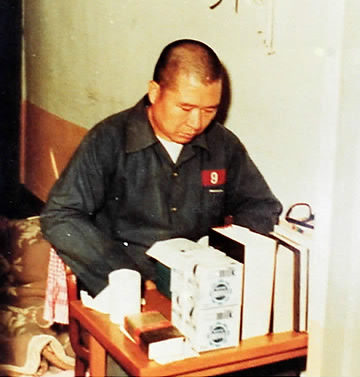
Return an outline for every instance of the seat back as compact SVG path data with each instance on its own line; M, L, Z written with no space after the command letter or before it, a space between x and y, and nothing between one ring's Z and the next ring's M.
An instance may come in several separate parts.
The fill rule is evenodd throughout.
M89 350L86 345L84 341L84 336L82 336L79 324L76 319L72 318L71 311L69 309L69 335L71 344L74 351L76 355L75 372L75 376L84 376L88 368L89 364ZM79 299L79 295L77 283L77 279L75 275L67 265L66 267L66 275L68 298L69 303Z

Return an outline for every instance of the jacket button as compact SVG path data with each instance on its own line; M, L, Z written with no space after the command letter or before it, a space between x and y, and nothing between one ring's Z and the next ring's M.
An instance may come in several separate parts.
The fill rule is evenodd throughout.
M177 207L171 207L170 211L171 209L171 212L176 212L177 211Z
M172 173L173 177L178 177L179 176L178 172L174 172Z

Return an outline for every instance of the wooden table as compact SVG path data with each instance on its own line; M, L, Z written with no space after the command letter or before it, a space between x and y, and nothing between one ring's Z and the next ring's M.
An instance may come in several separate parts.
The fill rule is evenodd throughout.
M306 333L292 332L279 333L242 340L238 347L210 351L201 353L200 357L196 357L163 365L158 364L154 361L150 361L142 350L125 336L119 329L118 325L114 324L109 320L109 316L83 306L81 301L72 301L70 305L70 316L79 322L79 325L90 333L89 343L90 353L90 376L106 376L106 352L110 353L130 375L147 377L154 376L208 376L221 374L264 365L307 355L307 345L308 337ZM146 305L144 310L157 310L162 312L165 316L170 317L170 301L156 290L146 290Z

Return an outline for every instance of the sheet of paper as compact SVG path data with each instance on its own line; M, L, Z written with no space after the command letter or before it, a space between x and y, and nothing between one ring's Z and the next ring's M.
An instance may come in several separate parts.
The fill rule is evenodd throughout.
M159 241L153 244L146 252L147 255L157 260L166 266L172 268L178 265L182 260L186 259L189 254L194 250L200 250L203 246L193 241L183 238L168 239L170 240Z
M179 354L171 355L166 356L157 358L154 360L158 363L163 365L172 362L182 360L193 357L198 357L199 353L193 349L193 348L190 342L186 341L185 341L183 349L183 353Z
M147 255L157 260L171 269L176 268L178 269L188 264L189 260L195 256L198 257L211 255L220 257L225 256L225 253L206 245L207 239L202 238L198 243L184 238L175 238L170 240L159 241L153 244L146 252Z
M107 286L97 295L94 298L89 295L86 291L80 291L80 298L82 302L83 305L90 308L106 314L110 313L109 312L109 304L110 290L109 286Z

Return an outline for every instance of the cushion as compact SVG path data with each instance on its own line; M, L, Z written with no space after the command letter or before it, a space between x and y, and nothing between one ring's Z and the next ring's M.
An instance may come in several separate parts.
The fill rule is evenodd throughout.
M67 326L51 325L43 319L43 311L46 288L48 265L51 245L42 237L39 216L25 219L10 220L5 218L0 218L0 356L0 375L17 376L22 374L38 376L46 372L50 364L63 369L74 369L74 354L70 345Z
M38 217L34 217L26 220L18 220L10 221L9 225L10 237L11 258L12 272L14 281L18 284L23 284L46 281L47 277L47 268L49 260L49 254L50 246L49 242L44 239L41 232Z

